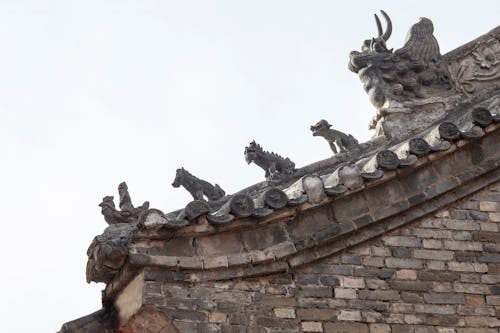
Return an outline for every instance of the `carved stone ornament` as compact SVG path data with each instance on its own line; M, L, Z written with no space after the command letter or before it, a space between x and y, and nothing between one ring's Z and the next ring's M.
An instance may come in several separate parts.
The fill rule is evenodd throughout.
M111 280L124 264L128 254L128 247L131 236L137 228L136 224L113 224L107 227L102 235L96 236L87 251L88 260L86 272L87 282L90 283L91 281L109 283Z
M475 93L481 89L486 83L500 79L500 42L496 39L490 39L487 43L479 45L470 53L470 55L457 64L455 63L450 65L450 71L453 78L456 82L460 91L470 94Z
M315 125L309 126L313 136L320 136L324 138L328 143L333 153L336 154L339 152L344 152L358 145L358 142L353 136L331 128L332 125L325 120L320 120Z
M139 215L145 210L149 208L149 202L144 202L140 207L133 207L130 196L128 192L128 188L125 182L123 182L118 186L119 198L119 202L120 210L116 210L113 196L105 196L102 201L99 205L101 208L101 212L104 216L105 220L108 224L125 223L133 223L137 222Z
M443 122L443 123L439 125L438 130L441 137L442 138L448 140L455 140L459 138L460 136L460 132L456 125L450 122Z
M409 142L409 153L418 156L423 156L427 155L430 151L430 147L429 145L424 139L420 138L412 138Z
M482 107L478 107L473 110L471 114L472 119L474 124L478 125L482 127L486 127L492 123L493 122L493 118L491 114L486 108Z
M379 167L386 170L393 170L397 169L400 164L400 161L397 155L393 152L389 150L383 150L376 154L376 160Z
M206 181L198 178L193 175L186 170L182 167L176 171L176 176L172 184L173 187L177 188L182 186L192 195L194 200L205 200L205 198L209 201L215 201L220 199L225 196L225 191L217 184L213 185Z
M272 152L264 151L262 147L253 140L245 149L244 153L246 162L249 164L253 162L260 167L265 170L265 174L266 180L273 181L279 181L287 178L296 172L295 165L288 157L284 158L281 156Z
M387 100L406 100L410 98L424 98L434 96L436 90L441 91L450 90L452 86L447 68L442 62L438 43L433 34L434 29L432 21L427 18L421 18L419 22L412 26L408 33L406 41L403 47L395 51L387 48L386 44L392 32L392 24L390 18L385 12L381 11L387 22L387 28L384 33L379 18L375 15L379 36L370 40L365 40L361 48L361 52L353 51L350 54L349 69L358 74L372 102L377 108L381 108Z

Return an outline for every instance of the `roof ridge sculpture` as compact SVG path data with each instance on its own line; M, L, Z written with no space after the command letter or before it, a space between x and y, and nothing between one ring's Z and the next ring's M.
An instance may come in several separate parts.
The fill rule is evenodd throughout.
M87 281L107 283L103 298L104 305L143 267L157 267L166 271L165 278L177 281L204 281L271 274L309 263L393 229L466 195L500 178L497 154L500 129L500 59L500 27L442 57L432 33L433 27L431 20L423 19L412 27L409 39L400 50L387 49L386 43L392 32L392 23L388 15L382 11L388 25L384 32L379 17L375 16L379 36L363 42L362 52L351 52L350 65L359 75L369 93L379 91L384 96L375 95L370 97L386 99L379 109L376 122L383 130L372 140L354 145L339 142L346 151L298 169L290 159L264 149L253 141L256 148L274 158L290 162L284 165L265 164L266 181L212 201L205 192L193 192L193 199L183 209L168 213L145 206L133 208L128 192L120 192L120 212L114 208L113 197L106 197L101 205L104 218L110 225L103 234L96 237L88 249ZM312 217L308 227L315 228L316 221L319 225L302 239L287 239L271 244L265 249L240 248L244 255L205 256L195 251L180 254L160 253L155 244L173 242L181 239L194 248L200 238L216 237L218 233L239 230L254 232L257 226L294 225L298 213L312 209L329 209L329 204L339 206L338 214L344 214L346 223L334 223L325 228ZM454 174L436 184L430 180L423 194L405 197L404 202L390 202L378 211L348 215L353 198L369 196L379 186L390 192L403 181L410 181L410 175L436 168L436 164L455 163L455 159L465 151L475 156L463 162L467 169L453 168ZM459 90L442 89L435 76L415 82L425 87L425 95L403 100L394 97L394 90L379 90L391 83L416 88L412 82L396 82L384 74L391 73L403 63L404 72L419 75L427 70L434 74L442 70L450 74L451 85ZM336 141L349 136L336 133L328 141L331 147L341 148ZM474 182L479 174L486 177L464 191L462 182ZM494 55L485 66L482 62L490 49ZM470 72L480 73L481 77L461 75ZM435 172L448 173L448 167ZM384 67L389 59L391 67ZM418 89L408 90L413 95Z
M450 142L458 140L474 140L484 135L487 128L498 126L492 124L500 121L500 99L497 90L488 90L462 100L438 119L434 119L428 126L393 137L377 137L370 141L359 144L354 138L336 130L329 139L330 146L336 145L340 148L348 149L335 155L326 163L314 164L295 170L295 164L287 157L267 151L253 140L245 149L245 157L248 163L253 161L266 171L266 182L258 184L234 194L224 196L224 192L218 185L214 186L194 176L182 168L184 174L196 181L195 189L191 189L193 200L180 210L168 213L141 205L139 214L136 208L130 218L112 221L118 225L131 225L123 229L127 236L120 236L124 243L121 249L126 248L127 240L135 234L152 234L157 232L159 238L178 233L201 233L210 232L229 225L236 220L258 221L264 219L272 219L274 213L287 207L321 204L328 196L334 199L363 189L371 182L377 181L392 171L412 166L420 159L432 153L449 150L451 146ZM107 282L112 273L103 274L101 270L107 271L112 266L101 267L110 253L101 246L109 242L107 237L96 238L89 251L89 271L87 275L90 280ZM368 57L378 57L390 33L381 31L380 23L377 17L376 21L379 29L379 37L370 43L369 49L364 51ZM423 19L420 26L416 24L412 30L414 35L422 34L427 38L432 31L431 23ZM108 210L102 212L109 224L109 209L113 216L127 214L126 203L120 205L122 212L113 211L109 205L104 205ZM437 54L435 49L422 54L423 59L431 59L431 53ZM213 190L217 197L204 192L204 184L208 190ZM312 127L313 133L319 130L318 124ZM357 53L351 53L351 61L356 58ZM342 139L350 139L350 143L342 142ZM412 49L411 43L407 43L408 50ZM388 16L384 13L390 27Z

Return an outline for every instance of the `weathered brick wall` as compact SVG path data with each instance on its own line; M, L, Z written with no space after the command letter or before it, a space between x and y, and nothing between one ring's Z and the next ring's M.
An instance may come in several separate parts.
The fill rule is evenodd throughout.
M500 323L500 182L433 215L342 253L289 273L250 279L200 283L191 289L189 285L152 281L145 281L145 303L156 305L170 317L180 332L263 332L291 332L382 333L389 332L434 333L499 332Z

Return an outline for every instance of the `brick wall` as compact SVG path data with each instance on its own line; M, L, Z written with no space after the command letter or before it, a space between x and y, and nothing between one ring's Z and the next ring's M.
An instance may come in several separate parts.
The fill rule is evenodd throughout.
M500 182L444 210L342 253L287 273L250 279L199 283L192 289L188 283L178 284L156 281L145 281L144 303L157 306L171 319L180 332L268 333L272 332L401 333L455 333L499 333L500 324Z

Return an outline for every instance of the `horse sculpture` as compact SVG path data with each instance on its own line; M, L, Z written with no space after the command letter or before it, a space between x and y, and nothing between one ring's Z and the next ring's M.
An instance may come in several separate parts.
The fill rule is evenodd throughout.
M205 196L209 201L215 201L220 199L225 196L225 191L220 188L216 183L215 186L204 180L197 178L182 167L182 168L176 170L176 176L172 185L173 187L177 188L182 186L192 195L195 200L205 200Z

